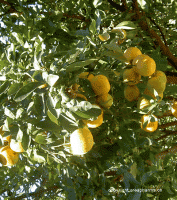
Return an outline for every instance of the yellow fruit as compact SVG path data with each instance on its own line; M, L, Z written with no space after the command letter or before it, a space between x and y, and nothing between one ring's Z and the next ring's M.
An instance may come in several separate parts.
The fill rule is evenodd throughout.
M93 90L96 96L97 95L102 95L109 92L110 90L110 85L109 81L107 77L103 75L96 75L91 81L91 85Z
M142 55L139 55L135 58L133 59L132 64L132 65L136 65L140 60L147 57L148 56L144 54L140 54Z
M70 136L71 152L74 155L81 155L85 154L92 149L94 142L92 134L89 129L85 126L84 128L81 128L74 131Z
M19 159L19 157L18 153L14 152L9 146L4 146L6 147L2 147L0 150L0 162L5 166L11 166L17 163Z
M147 86L152 88L156 90L158 94L159 93L163 93L165 90L166 86L166 82L163 81L163 77L161 80L159 77L152 77L152 78L148 80L147 85Z
M103 120L103 109L101 109L101 114L96 118L98 119L91 121L93 120L83 120L84 123L90 128L96 128L100 126L101 124L102 126Z
M106 41L110 39L110 35L107 33L102 33L104 34L99 34L98 36L101 41Z
M144 90L144 94L150 96L154 99L156 99L155 95L147 88ZM158 93L158 96L162 98L158 101L158 102L162 100L163 98L163 93Z
M129 60L129 62L133 61L133 58L134 60L137 56L142 54L140 50L136 47L129 47L124 53L124 55L128 62Z
M158 126L158 120L155 115L151 115L155 118L155 122L151 122L150 119L151 118L150 115L143 115L141 118L141 127L144 131L149 132L153 132L157 130ZM148 123L144 129L143 128L143 124L147 119L148 121Z
M164 72L158 70L151 76L153 77L157 77L155 78L159 79L160 82L165 82L166 83L167 82L167 78Z
M141 97L138 99L137 108L141 110L151 105L150 102L150 101L143 97Z
M131 86L126 86L124 89L124 95L127 100L131 102L137 100L140 94L138 87L135 85Z
M143 76L151 76L156 70L156 65L155 61L151 58L149 56L145 55L146 56L141 56L143 57L132 62L135 64L136 62L136 67L137 73L138 73Z
M174 102L171 109L173 116L175 116L177 119L177 102Z
M94 78L94 75L89 73L90 72L82 72L79 76L79 78L88 79L89 81L93 80L91 79Z
M126 69L123 74L123 81L129 85L133 85L138 84L141 79L141 75L139 75L139 74L135 72L133 68L129 69Z
M96 101L100 106L104 108L108 108L108 109L112 106L113 102L113 97L109 94L104 94L106 95L98 96L96 100Z

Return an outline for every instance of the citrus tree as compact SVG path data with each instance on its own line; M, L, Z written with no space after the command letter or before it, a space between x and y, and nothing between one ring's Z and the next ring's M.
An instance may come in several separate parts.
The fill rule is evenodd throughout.
M177 199L177 161L176 157L177 147L176 143L177 107L177 75L176 34L177 2L173 0L143 1L137 0L129 1L123 0L117 1L87 0L83 1L25 0L0 0L1 27L0 70L0 164L0 199L76 199L80 200L93 199L129 199L134 200L143 199Z

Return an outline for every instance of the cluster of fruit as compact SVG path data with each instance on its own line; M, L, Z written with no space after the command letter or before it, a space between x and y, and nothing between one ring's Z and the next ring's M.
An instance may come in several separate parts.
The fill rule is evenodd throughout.
M92 88L96 96L95 104L94 102L93 105L95 105L99 106L101 110L101 114L94 120L87 120L83 119L82 121L84 125L84 127L76 130L70 135L71 153L74 155L82 155L86 153L92 149L94 143L92 134L89 129L90 128L96 128L100 126L103 122L103 108L107 108L109 109L113 103L113 99L111 95L109 93L110 89L110 85L109 81L107 77L103 75L99 75L93 76L95 75L88 73L90 72L84 72L79 75L79 78L81 78L89 80ZM72 85L70 89L67 89L67 92L71 98L75 98L79 97L87 101L87 97L86 97L82 94L79 93L79 91L83 91L83 89L76 83Z
M138 107L139 109L143 109L151 105L150 101L143 97L140 97L140 93L139 89L137 85L141 80L141 76L144 76L149 78L147 82L147 86L145 90L144 89L144 94L150 96L154 99L156 99L156 97L151 90L152 89L153 89L157 92L159 97L160 97L159 101L161 101L163 97L163 92L165 91L167 79L165 73L161 71L156 70L156 64L154 60L146 54L142 54L142 52L136 47L129 47L124 53L124 55L127 60L127 64L134 66L129 69L126 69L123 74L123 80L126 84L125 88L124 89L124 95L127 100L131 102L134 101L138 100ZM157 129L158 125L158 121L155 115L151 115L149 114L147 115L143 115L141 119L141 128L147 132L153 132ZM147 124L145 128L142 123L146 122L147 120ZM153 121L150 120L153 118Z
M2 165L7 166L12 166L18 162L19 158L19 153L25 152L24 151L24 150L22 146L21 142L19 142L15 143L11 141L11 137L13 136L10 135L6 137L3 137L3 139L4 145L0 147L0 163L2 163ZM2 130L2 126L1 125L0 131L2 135L4 134Z

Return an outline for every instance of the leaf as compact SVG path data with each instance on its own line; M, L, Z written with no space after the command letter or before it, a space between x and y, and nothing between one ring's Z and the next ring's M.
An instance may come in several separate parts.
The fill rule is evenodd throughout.
M50 86L54 86L57 81L59 78L59 76L57 75L49 74L47 77L47 82Z
M96 22L93 18L92 21L89 27L89 31L93 34L97 33L96 32Z
M105 44L104 46L110 50L115 51L118 53L123 54L122 50L119 46L114 43L110 43L112 44Z
M0 95L2 95L8 88L10 84L10 82L9 81L5 81L0 87Z
M23 117L22 116L22 112L23 114L24 110L23 108L19 108L16 113L16 119Z
M133 22L129 21L124 21L122 22L115 27L113 28L116 29L133 29L137 28L135 24Z
M35 89L41 85L41 83L39 82L31 82L21 88L16 94L14 98L15 101L18 102L23 100L31 94Z
M95 8L96 8L102 4L102 0L94 0L93 4Z
M15 119L15 116L12 112L12 111L7 108L5 108L4 111L5 115L6 115L10 118Z
M37 155L36 148L33 152L34 156L33 155L33 160L39 162L37 163L41 163L45 162L45 158L42 156L38 154Z
M42 133L38 133L40 134L37 134L35 138L35 142L39 143L40 144L46 144L47 143L46 138L47 136Z
M91 108L89 103L87 107L87 104L83 103L83 108L82 106L78 108L78 109L77 111L73 111L73 113L74 113L83 119L89 119L94 117L96 119L101 113L101 109L97 106L93 105Z
M20 88L22 85L21 83L13 83L10 87L8 91L8 95L12 95L16 93Z
M88 65L94 62L95 61L99 60L97 59L89 59L85 61L83 61L75 62L71 64L66 67L66 72L71 72L79 70L80 68L84 68L83 67Z
M102 55L107 56L114 58L123 62L127 61L123 54L121 53L110 51L104 51L102 54Z

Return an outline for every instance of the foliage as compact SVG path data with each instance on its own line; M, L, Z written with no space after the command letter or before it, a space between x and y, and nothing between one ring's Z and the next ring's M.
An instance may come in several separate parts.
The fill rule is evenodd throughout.
M176 85L168 84L164 92L163 101L159 102L145 95L143 96L154 103L143 111L137 110L137 101L128 102L124 96L123 72L131 66L126 64L126 59L123 53L128 47L138 47L142 52L155 60L157 70L165 72L175 73L177 69L176 36L177 1L172 0L146 1L112 1L92 0L78 1L30 0L8 1L1 0L0 12L1 16L0 34L1 38L0 55L0 125L4 127L1 132L4 137L11 134L13 140L21 143L25 151L19 155L19 162L12 167L0 166L0 193L1 199L62 199L121 199L173 199L177 196L176 151L165 154L164 160L155 158L157 154L169 148L175 147L176 141L176 127L171 127L161 128L163 124L167 123L169 118L159 119L159 127L154 133L147 133L140 128L140 120L142 115L151 112L156 116L160 116L171 108L171 101L169 97L176 98ZM110 94L113 98L113 104L109 109L104 108L104 119L103 124L95 129L90 129L94 139L94 146L88 153L82 156L75 156L70 153L69 139L71 134L77 129L83 126L82 121L94 118L100 115L101 110L92 105L97 98L93 91L89 80L77 78L81 72L90 72L95 76L100 74L107 77L111 86ZM77 98L73 99L68 95L67 90L74 83L79 84L84 91L80 93L85 95L88 101ZM149 77L143 77L141 83L136 84L142 96ZM100 40L100 35L106 36L106 40ZM161 139L169 130L171 133ZM146 164L149 159L153 164ZM140 188L147 191L139 192ZM170 117L171 121L177 119Z

